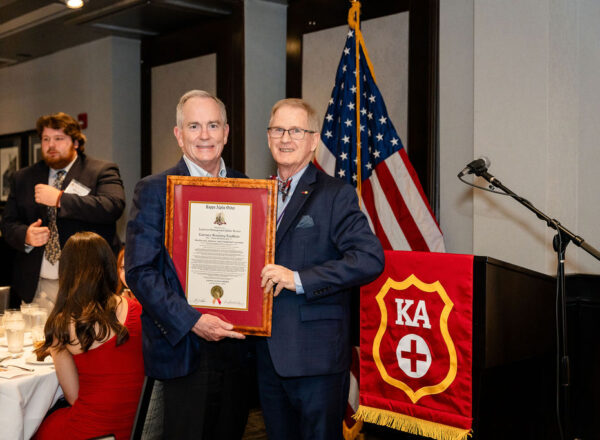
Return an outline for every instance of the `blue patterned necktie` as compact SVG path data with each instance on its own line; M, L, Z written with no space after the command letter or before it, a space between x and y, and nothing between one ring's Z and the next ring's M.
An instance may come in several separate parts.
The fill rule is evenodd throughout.
M51 264L55 264L60 259L61 251L56 221L57 211L57 207L53 206L48 206L48 219L49 221L48 225L50 232L49 239L45 247L45 252L46 258ZM61 189L66 173L63 169L56 173L55 179L52 186L58 189Z

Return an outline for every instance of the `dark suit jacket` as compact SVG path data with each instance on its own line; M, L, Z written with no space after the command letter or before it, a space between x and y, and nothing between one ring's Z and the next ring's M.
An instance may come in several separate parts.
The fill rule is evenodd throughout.
M92 231L98 233L116 250L120 241L116 233L116 223L125 208L125 193L117 164L91 158L82 153L78 157L65 177L62 188L66 189L70 182L74 179L91 189L87 196L63 193L60 202L61 207L57 210L57 225L61 248L72 234L82 231ZM48 220L47 207L34 201L34 186L41 183L48 184L49 168L42 160L33 165L22 169L16 172L12 181L10 193L4 212L1 225L3 237L18 252L15 261L12 288L11 292L19 296L22 300L29 302L33 299L38 282L44 250L44 246L34 248L29 253L25 253L25 237L28 226L39 218L46 227Z
M284 213L276 234L275 262L299 273L305 293L300 294L284 289L273 301L272 336L266 339L275 369L279 375L287 377L321 375L341 372L349 368L351 358L350 329L350 288L372 281L382 272L384 264L384 256L381 244L371 231L366 218L359 209L355 188L320 171L311 163L301 178Z
M173 263L164 245L165 239L166 175L178 175L189 176L189 171L182 157L176 166L161 173L144 178L136 185L133 203L127 228L125 260L127 284L142 304L143 344L146 374L157 379L169 379L188 375L198 367L201 354L203 350L212 348L223 342L207 342L190 331L202 314L189 305L175 271ZM227 177L242 178L247 176L227 167Z

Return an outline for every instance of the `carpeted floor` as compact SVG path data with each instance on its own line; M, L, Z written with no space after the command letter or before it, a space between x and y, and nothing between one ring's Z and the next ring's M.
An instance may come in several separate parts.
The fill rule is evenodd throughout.
M423 439L423 437L415 436L403 433L389 429L368 424L364 427L357 440L414 440ZM258 407L250 411L248 421L244 435L242 440L267 440L262 413Z

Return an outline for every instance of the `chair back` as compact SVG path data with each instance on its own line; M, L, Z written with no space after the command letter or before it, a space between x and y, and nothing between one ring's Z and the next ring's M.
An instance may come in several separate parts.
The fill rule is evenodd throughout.
M130 440L141 440L145 422L149 407L155 382L153 378L146 376L144 380L135 418L131 433Z

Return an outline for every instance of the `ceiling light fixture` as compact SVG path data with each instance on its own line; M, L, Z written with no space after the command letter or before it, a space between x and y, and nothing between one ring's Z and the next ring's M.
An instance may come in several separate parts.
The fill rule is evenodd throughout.
M78 9L84 6L84 1L82 0L65 0L65 2L66 6L72 9Z

